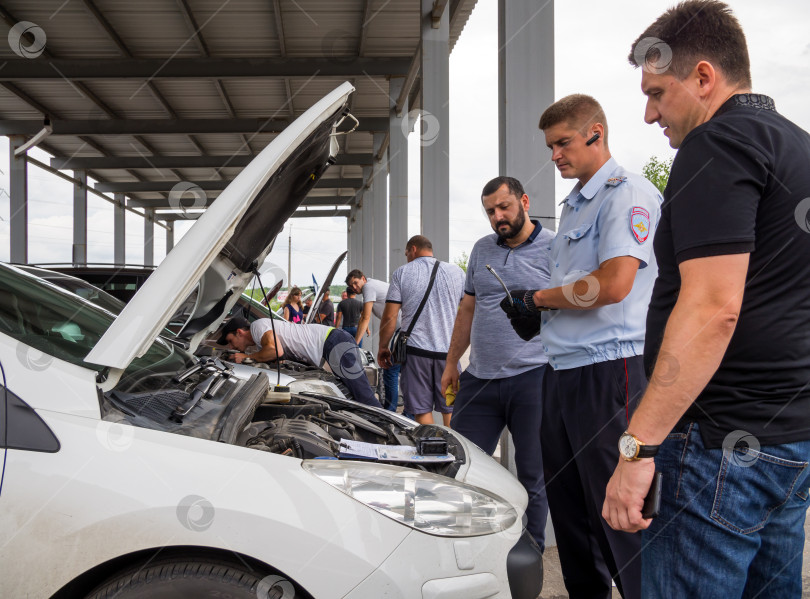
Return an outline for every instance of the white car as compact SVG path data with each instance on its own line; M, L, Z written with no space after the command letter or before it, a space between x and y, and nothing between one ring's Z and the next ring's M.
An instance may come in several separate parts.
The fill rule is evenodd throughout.
M158 335L194 285L201 285L190 336L192 349L218 326L266 256L272 240L335 155L335 132L353 88L346 82L291 124L237 178L191 228L118 317L13 266L0 265L0 592L1 598L221 598L481 599L488 597L535 599L542 585L542 557L521 524L528 497L516 478L467 440L442 426L421 426L385 410L311 392L293 394L289 403L276 403L266 375L255 371L245 380L216 358L198 359ZM370 442L379 460L347 459L346 443ZM395 462L393 444L412 450L405 462ZM422 445L448 452L449 458L434 458Z

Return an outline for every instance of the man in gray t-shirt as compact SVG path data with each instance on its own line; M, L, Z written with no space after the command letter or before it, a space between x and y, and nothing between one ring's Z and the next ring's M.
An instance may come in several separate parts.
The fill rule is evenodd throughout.
M543 476L540 431L542 419L541 388L547 362L539 335L525 340L517 334L499 305L505 294L501 285L485 266L490 265L510 288L546 288L549 280L549 247L554 235L535 220L528 218L529 199L518 180L508 177L497 177L485 185L482 195L483 206L495 233L477 241L469 257L464 296L458 311L441 386L446 390L450 386L457 392L450 426L492 455L503 428L508 427L514 440L517 475L530 496L527 508L528 529L540 547L544 548L544 533L548 510ZM470 365L459 377L455 364L469 345L471 346ZM539 324L533 334L539 333Z
M447 405L440 383L444 371L456 314L463 294L465 274L457 265L440 262L433 285L407 342L407 360L402 366L402 385L406 413L413 414L419 424L433 424L433 410L441 412L445 426L449 426L453 407ZM432 272L437 262L433 256L432 243L425 237L417 234L407 242L405 254L408 262L393 272L382 320L378 361L384 368L391 365L391 352L388 346L395 329L395 319L401 308L403 332L408 330L429 286Z
M366 277L358 268L349 272L345 280L347 287L352 289L357 294L362 294L363 309L360 317L355 335L355 340L359 345L369 326L372 314L378 318L382 318L389 285L383 281ZM399 381L400 365L392 365L388 368L383 368L383 377L385 393L385 401L384 406L391 411L396 411L399 397Z

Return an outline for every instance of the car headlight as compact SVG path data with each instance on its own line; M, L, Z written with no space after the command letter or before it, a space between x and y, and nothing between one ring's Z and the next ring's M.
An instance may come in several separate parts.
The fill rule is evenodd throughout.
M304 469L337 489L386 516L423 532L440 536L462 537L492 534L505 530L514 524L518 517L514 508L503 499L485 490L446 477L423 471L376 463L344 462L322 460L305 460L302 465Z

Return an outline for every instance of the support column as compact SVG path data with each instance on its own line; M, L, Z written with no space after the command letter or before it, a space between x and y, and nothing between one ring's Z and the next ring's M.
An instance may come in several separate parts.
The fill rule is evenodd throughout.
M352 206L350 213L346 221L347 225L347 246L348 254L346 262L347 266L347 272L357 268L357 250L356 243L358 235L359 223L358 214L358 210L356 206Z
M364 188L362 192L362 229L361 235L362 250L359 269L364 273L366 277L373 277L374 225L374 211L372 190L368 188ZM371 167L363 167L363 180L367 182L371 172Z
M72 262L74 266L85 266L87 263L87 175L85 170L75 170L74 175L75 182L73 186L73 229Z
M360 269L362 264L362 226L363 218L361 209L355 209L355 213L354 222L352 226L352 250L354 254L352 265L352 269Z
M554 1L541 2L533 0L499 0L499 74L499 173L520 179L531 201L530 216L539 217L543 226L556 231L555 208L555 170L550 160L552 154L545 145L545 138L538 125L541 114L554 100Z
M144 209L144 266L154 266L154 209Z
M382 281L389 281L388 260L388 184L387 180L388 154L388 149L380 155L380 151L386 135L382 133L374 133L373 138L374 155L372 192L374 207L374 233L372 277Z
M422 0L422 19L421 23L422 45L422 104L420 141L421 147L421 232L432 242L434 254L439 260L449 261L449 40L449 12L447 3L440 19L434 24L433 14L434 0Z
M126 221L125 198L125 194L121 193L114 194L115 201L114 210L114 264L117 266L122 266L126 263L125 256Z
M9 136L10 170L10 188L9 192L10 200L10 262L15 263L25 264L29 261L27 256L28 242L27 225L28 227L27 196L28 191L27 184L27 167L26 154L22 154L16 158L14 154L15 150L26 142L25 136Z
M174 245L174 222L167 222L166 225L167 226L166 233L166 255L173 249Z
M404 78L398 77L389 80L389 94L391 110L390 117L388 158L389 170L388 187L389 191L389 268L391 272L406 263L404 254L408 230L408 134L410 130L408 119L409 108L407 98L403 106L402 113L397 115L394 108L404 83Z

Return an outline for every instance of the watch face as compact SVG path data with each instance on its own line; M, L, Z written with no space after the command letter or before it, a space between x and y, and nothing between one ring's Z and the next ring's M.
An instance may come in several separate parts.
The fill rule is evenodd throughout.
M619 443L619 449L622 456L629 459L635 457L637 449L637 444L635 440L632 436L627 434L623 434L620 438Z

